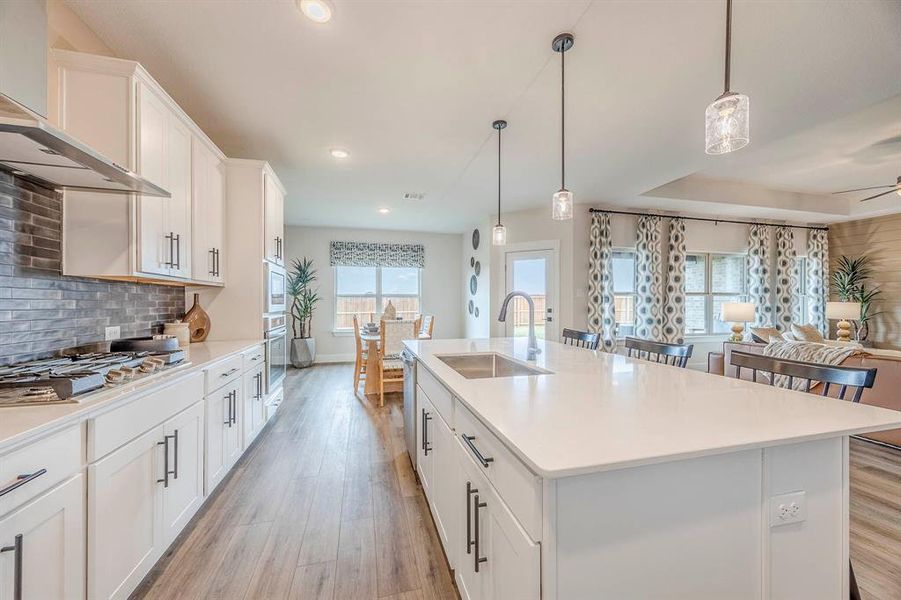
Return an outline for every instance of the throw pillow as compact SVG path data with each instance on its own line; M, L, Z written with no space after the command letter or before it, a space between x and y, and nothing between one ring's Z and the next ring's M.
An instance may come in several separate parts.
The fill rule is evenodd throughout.
M769 343L772 338L780 338L780 333L775 327L752 327L749 329L752 340L759 343Z
M798 341L797 339L790 331L786 331L781 334L781 336L782 340L787 341Z
M825 340L820 332L811 324L799 325L792 323L791 326L791 330L793 335L797 340L810 342L821 343Z

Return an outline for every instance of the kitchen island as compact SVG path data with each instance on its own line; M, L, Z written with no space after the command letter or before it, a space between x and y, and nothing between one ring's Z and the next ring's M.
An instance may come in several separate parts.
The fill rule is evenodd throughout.
M463 598L534 598L575 600L585 598L848 598L848 435L898 427L901 413L542 341L537 361L527 362L525 339L408 341L405 345L416 358L417 470Z

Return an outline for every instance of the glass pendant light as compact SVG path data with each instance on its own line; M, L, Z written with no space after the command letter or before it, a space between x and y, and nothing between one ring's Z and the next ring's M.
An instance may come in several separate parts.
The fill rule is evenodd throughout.
M573 218L573 194L565 186L565 53L574 45L574 36L570 33L561 33L554 38L552 45L553 50L561 54L561 188L553 195L552 206L552 219L557 220L567 220Z
M507 126L507 122L503 120L497 120L493 122L492 126L498 133L498 210L497 223L494 227L492 233L492 244L496 246L502 246L506 244L506 228L501 222L501 131Z
M706 108L706 143L705 150L707 154L717 155L735 151L749 144L749 96L730 91L731 51L731 30L732 0L727 0L724 93Z

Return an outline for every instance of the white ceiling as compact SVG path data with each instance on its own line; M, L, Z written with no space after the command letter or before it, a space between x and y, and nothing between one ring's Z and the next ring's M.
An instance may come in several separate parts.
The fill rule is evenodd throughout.
M901 2L735 0L732 88L751 96L752 145L731 155L709 158L703 151L704 107L722 91L723 2L684 0L668 2L508 1L335 1L333 21L319 26L305 19L290 0L236 0L225 2L67 0L67 4L120 56L140 60L229 156L270 160L288 189L287 219L290 223L457 232L493 211L496 203L496 146L491 121L504 117L511 123L504 133L504 210L545 206L559 186L559 57L550 50L551 39L560 31L573 30L577 41L567 56L567 186L580 202L660 208L685 205L701 212L719 212L716 203L640 195L687 176L733 180L815 194L880 183L898 162L898 145L875 143L900 136ZM780 205L752 207L743 209L748 216L795 218L808 213ZM330 147L348 148L352 157L340 163L327 154ZM403 192L426 192L423 201L402 201ZM868 133L862 133L853 115L864 115ZM393 209L389 216L376 213L382 206Z

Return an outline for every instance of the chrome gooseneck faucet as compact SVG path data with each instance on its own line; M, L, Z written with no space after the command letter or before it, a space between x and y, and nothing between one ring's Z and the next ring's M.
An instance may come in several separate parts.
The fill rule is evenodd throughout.
M508 306L513 297L518 296L522 297L527 301L529 308L529 319L528 342L527 360L535 360L541 350L538 348L535 333L535 310L534 303L530 295L521 291L512 291L505 297L500 310L498 321L505 323Z

